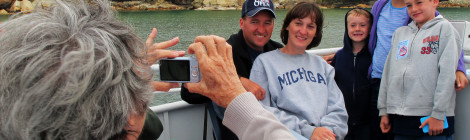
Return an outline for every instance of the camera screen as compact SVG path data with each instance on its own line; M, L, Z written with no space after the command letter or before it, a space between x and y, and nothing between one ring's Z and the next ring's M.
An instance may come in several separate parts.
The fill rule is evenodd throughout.
M189 75L189 61L187 60L167 60L165 61L160 61L160 77L162 81L188 81L190 80Z
M189 81L190 79L190 61L186 60L168 60L164 61L160 61L160 77L162 81Z

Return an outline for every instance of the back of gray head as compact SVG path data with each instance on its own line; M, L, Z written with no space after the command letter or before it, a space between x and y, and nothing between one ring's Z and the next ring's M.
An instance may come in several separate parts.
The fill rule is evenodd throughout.
M0 139L108 139L122 133L127 123L128 116L132 113L144 113L151 98L149 83L151 79L149 69L145 67L143 60L145 50L144 43L135 33L133 29L118 20L108 1L98 0L94 1L86 0L56 0L55 4L49 9L38 9L31 13L22 15L17 15L0 25ZM138 73L149 76L137 76Z

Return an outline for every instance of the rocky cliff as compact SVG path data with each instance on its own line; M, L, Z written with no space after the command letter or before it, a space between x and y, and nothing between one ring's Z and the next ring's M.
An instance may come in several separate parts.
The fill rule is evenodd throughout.
M112 0L112 5L116 10L123 11L155 10L217 10L240 9L244 0ZM278 9L289 9L295 5L299 1L309 1L318 3L321 7L326 8L347 8L357 6L368 8L376 1L374 0L272 0L277 10ZM33 9L35 6L49 7L54 0L0 0L0 14L6 14L18 12L26 12ZM470 0L450 0L445 2L441 2L440 7L470 7Z

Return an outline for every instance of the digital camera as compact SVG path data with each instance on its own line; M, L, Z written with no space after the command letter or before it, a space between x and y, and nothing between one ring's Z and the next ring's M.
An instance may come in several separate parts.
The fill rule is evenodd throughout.
M201 77L201 73L199 72L199 68L197 59L194 57L177 57L175 58L166 58L159 60L159 68L160 80L166 82L190 83L196 83L200 81Z

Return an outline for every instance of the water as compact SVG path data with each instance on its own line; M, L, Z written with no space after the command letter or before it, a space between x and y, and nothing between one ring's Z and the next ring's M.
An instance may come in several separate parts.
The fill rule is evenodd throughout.
M240 11L236 10L220 11L153 11L131 12L120 12L120 16L122 19L131 23L142 38L146 38L152 27L156 27L158 30L157 42L171 39L178 36L180 39L180 43L172 49L179 50L186 50L187 46L192 43L195 37L199 35L208 35L212 34L227 38L233 33L237 33L240 28L239 25ZM318 48L324 48L341 46L344 27L344 21L343 16L347 9L325 9L325 21L324 38L328 38L331 40L324 40ZM280 36L280 32L282 23L287 12L287 10L277 10L276 13L278 18L275 21L275 25L272 36L272 39L281 43Z
M187 51L187 46L192 43L195 37L199 35L208 35L212 34L227 38L232 34L238 32L239 28L240 10L216 11L206 11L184 10L178 11L150 11L128 12L119 12L119 17L133 26L140 37L146 39L152 28L158 28L158 34L155 42L159 42L171 39L174 37L180 37L180 43L172 48L174 50L183 50ZM344 15L348 9L323 9L325 19L322 42L318 48L341 47L344 33ZM450 20L463 20L470 21L470 8L439 8L439 10L444 17ZM272 37L273 40L280 42L280 30L287 10L276 10L277 19L275 19L275 25ZM152 106L181 100L180 95L178 94L160 94L155 96ZM0 16L0 21L6 20L9 16Z

